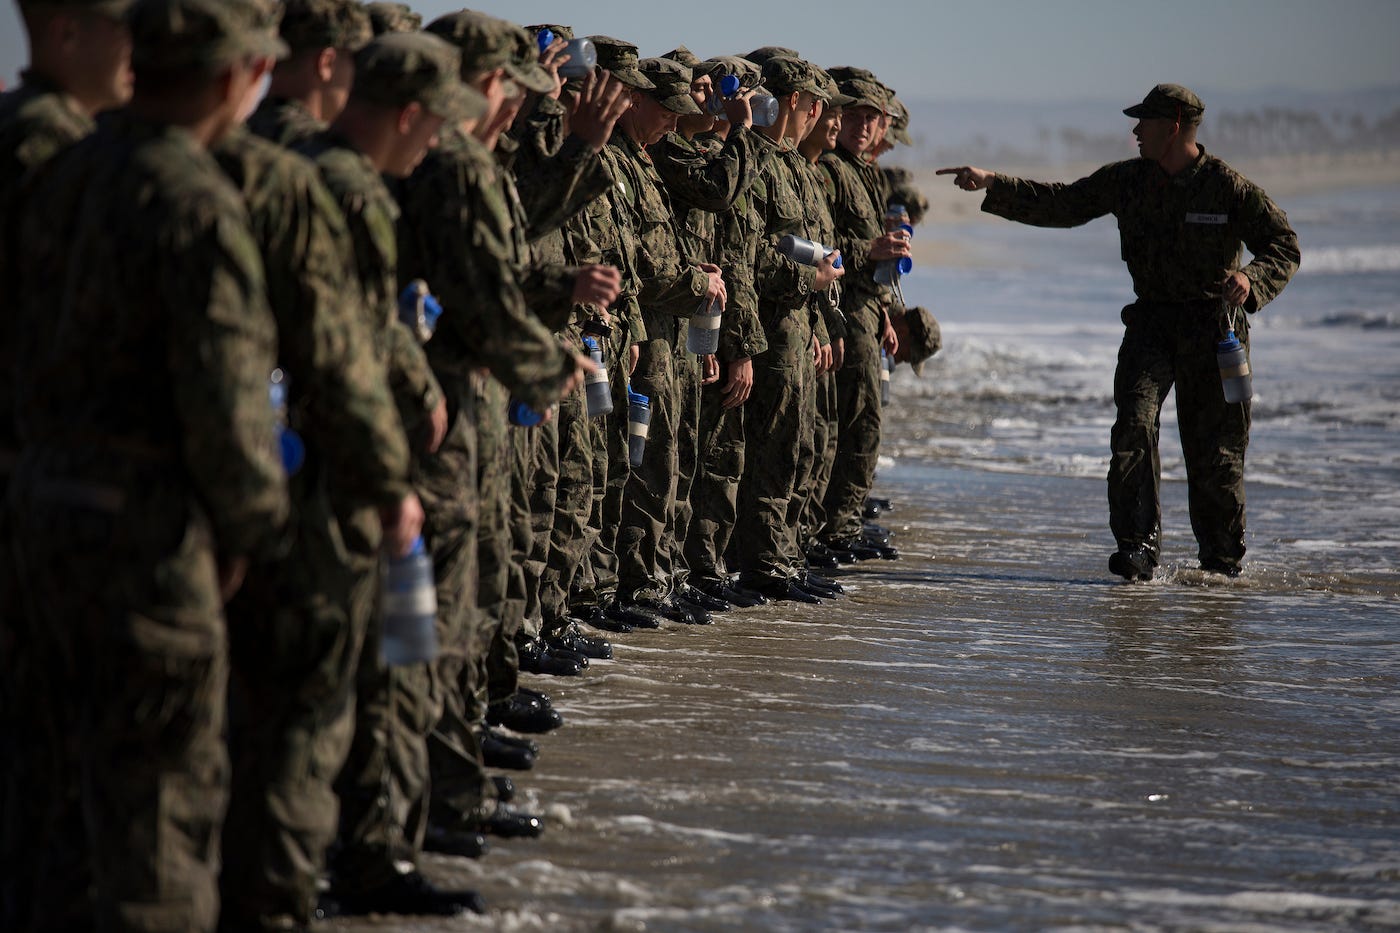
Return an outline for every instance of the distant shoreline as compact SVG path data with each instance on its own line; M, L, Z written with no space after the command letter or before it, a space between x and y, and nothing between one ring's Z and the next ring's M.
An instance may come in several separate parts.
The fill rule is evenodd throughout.
M1331 155L1274 156L1231 161L1231 165L1265 189L1287 211L1290 198L1330 191L1360 188L1400 186L1400 151L1379 151ZM917 267L966 267L984 265L988 260L969 251L956 239L956 228L969 224L1007 223L1002 219L980 212L983 195L966 193L954 187L949 176L935 176L936 164L911 167L917 185L931 204L913 244L913 254ZM1093 172L1100 165L1087 163L1070 165L1014 166L983 165L979 167L1046 181L1072 181Z

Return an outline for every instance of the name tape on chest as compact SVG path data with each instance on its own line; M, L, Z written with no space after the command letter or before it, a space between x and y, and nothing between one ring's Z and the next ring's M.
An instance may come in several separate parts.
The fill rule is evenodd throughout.
M1229 218L1229 214L1201 213L1196 213L1188 212L1185 216L1185 223L1192 224L1223 225L1228 224Z

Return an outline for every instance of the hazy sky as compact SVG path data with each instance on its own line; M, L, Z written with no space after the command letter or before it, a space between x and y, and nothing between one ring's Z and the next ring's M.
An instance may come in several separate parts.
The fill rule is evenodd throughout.
M849 3L832 0L706 0L686 3L667 0L482 0L475 8L528 22L564 22L585 34L603 33L636 42L644 56L659 54L682 42L703 57L747 51L766 43L793 47L820 65L855 64L870 68L908 99L1071 100L1088 98L1137 99L1152 85L1165 80L1231 92L1283 86L1332 91L1400 82L1400 0L963 0L867 0ZM11 84L26 55L13 0L0 0L0 79ZM459 6L455 3L420 0L412 4L429 19Z

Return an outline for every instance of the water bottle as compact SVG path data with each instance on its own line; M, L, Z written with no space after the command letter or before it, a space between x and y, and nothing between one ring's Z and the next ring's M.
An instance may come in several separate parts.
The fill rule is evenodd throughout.
M696 311L689 319L686 349L690 353L702 356L715 354L718 349L723 307L718 298L713 301L702 299Z
M559 69L559 74L566 78L579 78L584 77L593 72L597 64L597 55L595 45L587 38L577 38L569 41L565 50L570 57Z
M912 229L906 207L897 203L890 203L884 216L885 232L892 233L906 226L912 235Z
M913 268L912 258L906 256L891 260L884 260L877 263L873 278L877 284L894 287L898 287L900 277L909 274ZM912 237L913 233L913 227L906 223L901 223L888 231L895 232L902 231ZM887 221L891 215L887 214Z
M784 235L777 244L778 251L788 258L803 265L816 266L827 256L836 251L818 243L804 238L791 235ZM839 255L834 263L834 268L841 268L843 263Z
M423 539L418 537L408 555L402 558L390 557L384 575L381 599L382 641L381 650L384 660L391 665L407 665L431 661L439 654L435 623L437 608L432 561L426 551Z
M893 369L893 362L886 350L882 346L881 351L880 383L881 408L888 406L891 400L891 376Z
M588 417L593 418L611 413L614 409L613 401L602 349L597 340L591 336L585 336L582 341L597 370L587 375L585 381L586 400Z
M426 282L421 279L414 279L401 293L398 300L398 312L401 321L415 333L421 342L426 343L434 333L436 324L442 313L441 305L430 293Z
M628 420L629 442L629 463L634 468L641 468L651 417L650 401L647 396L635 392L628 388L629 411Z
M513 397L509 400L507 413L509 422L512 426L529 428L537 426L543 421L544 417L542 413L536 411L526 403Z
M1220 372L1225 401L1229 404L1246 402L1252 400L1252 384L1251 373L1245 346L1239 340L1231 329L1224 339L1217 343L1217 361Z
M536 39L539 52L542 56L553 43L556 37L552 30L544 28L537 33Z
M288 396L290 379L282 369L278 368L272 371L269 378L269 398L274 414L278 440L278 448L284 469L288 476L297 474L304 464L306 452L304 443L297 432L288 426Z
M773 125L778 117L778 101L770 95L760 94L752 96L749 100L753 125L764 127ZM730 74L721 79L721 87L722 95L713 95L706 101L709 114L721 120L729 120L723 105L723 97L733 97L738 91L738 78ZM722 91L729 79L735 83L735 89L732 93Z

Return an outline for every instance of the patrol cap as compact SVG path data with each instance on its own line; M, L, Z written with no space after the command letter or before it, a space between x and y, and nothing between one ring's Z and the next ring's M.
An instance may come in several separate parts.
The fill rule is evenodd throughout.
M646 92L665 109L681 115L700 115L704 113L690 95L693 74L691 69L670 58L657 57L644 59L639 62L639 70L654 84L654 90Z
M279 29L280 36L293 53L330 48L357 51L372 39L374 34L367 10L356 0L286 0Z
M762 67L746 58L738 56L714 56L694 68L697 74L707 74L712 77L731 74L739 78L743 88L756 88L762 83Z
M383 0L378 0L366 6L373 32L377 36L392 32L406 32L417 31L422 28L422 16L410 8L408 4Z
M784 56L774 56L766 61L763 66L763 82L770 92L779 97L796 92L809 92L822 101L827 101L829 97L825 82L825 73L813 65L799 58Z
M615 38L601 35L587 37L594 43L598 67L608 70L612 76L631 88L639 90L653 90L656 86L638 68L639 59L636 45Z
M923 363L941 348L941 330L937 321L929 311L921 306L906 310L903 316L909 332L908 354L911 365L916 375L922 376Z
M462 79L469 79L482 72L502 68L510 78L528 90L538 93L548 93L554 89L554 80L538 63L538 49L533 38L522 28L508 21L475 11L464 10L438 17L426 27L427 31L448 41L461 52ZM528 57L531 50L534 55L533 61Z
M131 64L135 71L177 71L192 68L219 68L246 56L284 57L289 51L277 34L277 8L264 0L137 0L126 17L132 43Z
M523 27L533 37L537 38L540 33L546 29L551 31L554 35L556 39L561 38L571 42L575 37L573 27L567 25L553 24L537 24Z
M1146 96L1142 102L1125 109L1122 113L1133 118L1160 118L1176 120L1185 123L1199 123L1203 114L1204 106L1199 97L1184 86L1166 83L1156 85Z
M460 80L460 54L452 45L439 37L425 32L398 32L376 37L356 55L356 77L352 90L355 99L392 107L402 107L414 102L454 123L484 116L488 108L486 98Z
M18 7L22 10L36 9L44 7L59 6L95 13L115 20L124 17L134 4L136 0L18 0Z
M675 61L688 68L695 69L697 65L701 64L701 60L690 50L683 44L678 46L674 49L663 54L659 57Z
M828 69L828 73L835 79L842 94L852 99L852 103L847 107L869 106L883 113L887 110L888 100L883 88L869 71L848 66L839 66L834 68Z
M824 80L824 85L829 98L828 108L843 108L856 104L856 99L841 92L835 79L826 71L819 69Z
M779 56L801 59L801 54L793 49L771 45L761 47L743 56L746 59L761 67L770 59Z
M908 109L897 97L891 96L889 103L892 120L889 134L895 141L909 146L913 146L913 140L908 131L910 116Z

